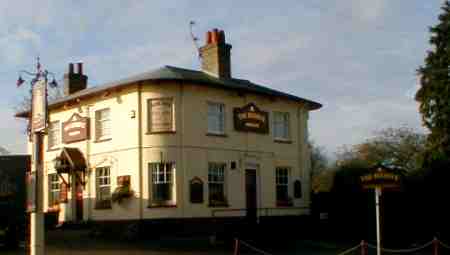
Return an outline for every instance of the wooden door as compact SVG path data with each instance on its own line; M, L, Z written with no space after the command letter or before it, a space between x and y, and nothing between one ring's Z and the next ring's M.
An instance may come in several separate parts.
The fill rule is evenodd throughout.
M251 223L256 223L257 217L257 179L256 170L254 169L247 169L245 173L246 193L246 216L247 220Z

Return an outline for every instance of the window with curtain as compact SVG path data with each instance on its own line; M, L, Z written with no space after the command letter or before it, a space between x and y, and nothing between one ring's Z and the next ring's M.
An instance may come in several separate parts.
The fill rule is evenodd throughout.
M175 202L173 188L175 167L175 163L150 163L149 165L151 176L151 199L150 203L151 206L166 205L173 205Z
M48 177L48 185L49 189L48 196L49 194L48 202L48 206L51 207L58 204L59 203L60 193L60 184L58 175L56 173L54 174L49 174Z
M225 132L225 105L220 103L213 103L209 102L208 105L208 133L213 134L224 134Z
M274 139L279 140L288 140L290 139L289 120L289 113L283 112L274 112L273 117L273 131Z
M107 208L111 208L111 190L110 171L110 167L100 167L96 169L96 208L98 209Z
M60 122L58 121L53 121L49 123L48 130L48 149L51 149L56 147L60 144L61 140L61 135Z
M291 205L292 202L289 196L289 181L290 169L286 167L280 167L276 168L276 195L277 205Z
M96 140L103 140L111 138L111 121L110 110L111 109L108 108L104 109L95 111L95 130Z
M210 205L214 206L215 205L223 205L227 203L227 200L225 194L225 171L226 163L208 163L208 181L209 201Z

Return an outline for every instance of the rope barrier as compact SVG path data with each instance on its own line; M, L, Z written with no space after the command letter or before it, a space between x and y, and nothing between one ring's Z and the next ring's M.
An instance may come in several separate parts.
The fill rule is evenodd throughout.
M239 242L251 249L260 253L264 255L273 255L269 253L255 247L241 240L236 240Z
M392 249L382 248L381 246L381 251L385 252L394 253L409 253L418 251L428 247L428 246L432 245L433 241L433 240L429 242L428 242L423 245L419 247L408 249ZM368 242L368 247L373 249L377 249L377 247L376 246L369 243Z
M438 240L439 244L446 249L450 249L450 245L447 244L442 242L443 241Z
M344 255L354 251L361 247L361 244L358 244L357 246L350 248L340 253L337 254L339 255Z

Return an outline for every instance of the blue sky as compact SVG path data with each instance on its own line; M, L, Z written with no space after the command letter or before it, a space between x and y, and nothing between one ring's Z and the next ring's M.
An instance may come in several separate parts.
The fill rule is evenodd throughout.
M310 113L310 136L317 144L325 147L331 156L339 146L355 144L362 141L380 128L408 126L424 132L413 96L417 88L417 79L415 71L423 62L426 50L430 48L428 27L437 23L437 17L442 0L367 0L237 1L142 1L132 0L78 1L42 0L38 1L4 0L0 2L0 82L2 89L0 96L0 145L15 153L26 152L25 122L13 118L14 108L22 95L28 93L28 88L24 86L19 89L15 87L18 69L33 70L36 56L40 55L44 66L61 78L69 62L83 61L85 71L89 77L90 87L165 65L172 65L199 70L199 63L189 32L189 20L196 20L194 32L204 43L204 35L207 30L216 27L225 30L227 41L232 44L232 76L248 79L264 85L323 103L323 109Z

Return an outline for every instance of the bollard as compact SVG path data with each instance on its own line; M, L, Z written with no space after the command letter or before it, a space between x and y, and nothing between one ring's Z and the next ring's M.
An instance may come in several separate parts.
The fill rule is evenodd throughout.
M239 241L236 237L235 242L235 244L234 255L238 255L239 253Z
M367 252L367 247L368 249L367 244L364 240L362 240L360 245L361 247L361 255L365 255L369 254Z
M439 253L439 240L435 237L434 236L433 243L433 255L438 255Z

